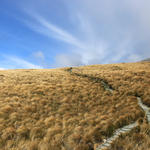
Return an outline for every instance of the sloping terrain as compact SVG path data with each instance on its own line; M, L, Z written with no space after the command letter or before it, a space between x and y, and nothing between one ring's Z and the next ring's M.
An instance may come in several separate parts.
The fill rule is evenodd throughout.
M143 62L148 61L150 61L150 58L146 58L148 59L143 60Z
M150 130L147 118L146 113L140 106L137 98L140 98L142 102L145 106L150 107L150 62L142 62L137 63L98 65L70 68L35 70L10 70L0 71L0 149L9 150L95 150L108 139L112 137L117 130L131 124L137 124L137 126L127 133L121 134L117 139L113 141L111 145L106 148L115 150L134 149L140 150L145 149L150 149Z

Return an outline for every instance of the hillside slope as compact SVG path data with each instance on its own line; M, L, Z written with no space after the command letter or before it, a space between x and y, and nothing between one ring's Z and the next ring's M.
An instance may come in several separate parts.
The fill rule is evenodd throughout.
M145 62L150 61L150 58L148 58L142 61L144 62L147 61Z
M150 149L150 128L145 113L141 108L138 103L137 97L140 97L142 101L146 106L150 107L150 62L139 62L141 63L136 63L100 65L96 65L80 67L55 69L33 70L8 70L0 71L0 149L11 150L94 150L108 138L112 136L116 130L130 124L137 122L138 126L128 133L122 134L108 148L116 150L133 149L141 150L144 149Z

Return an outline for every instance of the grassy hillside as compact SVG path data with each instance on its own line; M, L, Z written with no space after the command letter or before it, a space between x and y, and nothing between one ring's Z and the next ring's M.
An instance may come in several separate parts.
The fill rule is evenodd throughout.
M104 139L112 136L115 130L136 121L140 124L138 127L127 134L121 135L112 145L111 149L115 150L134 149L141 150L150 148L150 129L146 119L144 111L139 106L137 100L137 96L141 98L144 104L150 107L150 62L143 62L139 63L100 65L86 66L82 67L54 69L34 70L10 70L0 71L0 149L5 150L95 150L98 145L102 143Z

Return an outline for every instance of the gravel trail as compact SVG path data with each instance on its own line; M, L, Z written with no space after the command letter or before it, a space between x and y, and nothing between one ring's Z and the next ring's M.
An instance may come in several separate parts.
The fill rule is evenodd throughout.
M96 150L103 150L110 147L114 140L115 141L121 134L130 132L131 130L137 126L138 126L138 124L136 121L135 123L131 123L133 124L128 125L116 130L113 135L113 136L109 138L103 143L96 148ZM150 108L143 104L141 98L139 97L137 97L138 103L141 108L145 112L148 122L149 124L150 122Z
M133 123L118 129L114 132L113 136L112 136L104 141L104 142L97 147L96 150L104 150L110 147L111 145L121 134L130 132L132 129L138 126L138 123L136 122ZM104 80L99 78L93 77L83 74L76 73L72 72L72 69L74 68L70 68L70 69L66 71L70 72L70 74L78 76L80 76L88 78L93 81L100 82L103 86L105 89L106 90L112 93L113 93L114 89L105 81ZM148 123L150 124L150 108L142 103L142 99L139 97L137 97L138 103L138 104L143 111L144 111L147 118Z

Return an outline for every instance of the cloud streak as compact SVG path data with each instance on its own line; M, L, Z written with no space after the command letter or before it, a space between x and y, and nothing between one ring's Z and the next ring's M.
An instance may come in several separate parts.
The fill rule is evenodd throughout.
M71 50L70 54L66 54L62 53L63 54L58 54L55 59L56 61L56 65L60 64L65 65L79 65L79 61L81 65L84 64L89 64L93 62L98 62L98 60L101 60L104 56L103 52L105 49L104 43L101 39L101 41L96 41L92 40L92 37L85 40L83 38L82 42L79 41L80 37L77 38L70 33L54 25L49 21L38 15L33 15L32 18L34 18L34 23L29 22L26 20L24 21L26 25L27 25L32 29L35 31L47 36L51 38L54 38L63 42L71 46ZM84 22L80 22L80 25L84 28L85 23ZM100 57L96 55L101 55L101 57ZM35 23L36 21L37 23L37 24ZM88 30L89 32L91 31L89 30ZM31 13L34 14L36 13ZM88 36L90 36L89 34ZM94 53L95 51L95 55ZM81 16L80 17L81 19ZM70 59L71 58L73 59ZM76 59L78 60L75 60ZM61 60L61 63L60 62Z
M9 57L9 60L15 63L16 63L16 65L21 67L22 68L35 69L42 69L42 67L37 65L35 65L29 62L19 58L15 57Z
M6 70L4 68L0 68L0 70Z
M34 15L29 16L33 18L35 22L33 23L32 21L32 23L26 20L24 20L25 24L29 26L29 27L35 31L47 36L51 38L54 38L58 40L62 41L66 43L82 49L83 47L84 49L84 45L82 45L82 43L77 40L79 39L77 39L72 35L63 29L61 29L61 28L57 26L52 24L51 22L46 20L45 18L40 16L40 15L34 13ZM35 23L36 22L38 23Z
M7 55L3 56L4 58L2 62L0 63L4 66L5 66L6 69L42 69L42 67L34 64L23 59L19 58L15 56L5 56Z
M33 30L44 35L62 42L66 43L66 48L70 50L69 53L65 52L58 53L55 59L57 64L66 66L71 65L108 63L121 62L138 61L147 57L148 56L150 57L150 18L149 16L150 12L150 0L141 1L143 0L128 0L124 1L114 0L113 1L109 0L104 1L94 0L71 1L63 0L64 4L69 12L69 16L70 20L66 20L64 15L64 22L68 23L72 25L72 30L65 30L58 21L58 24L56 25L51 22L51 18L47 18L44 14L38 14L34 9L29 17L32 18L30 21L24 20L25 24ZM25 12L27 13L27 9Z

